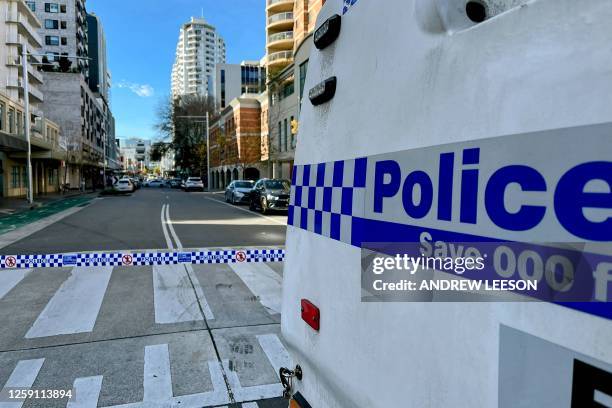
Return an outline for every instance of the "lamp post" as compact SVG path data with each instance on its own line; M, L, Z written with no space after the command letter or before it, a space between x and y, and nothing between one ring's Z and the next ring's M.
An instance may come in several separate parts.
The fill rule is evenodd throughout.
M27 200L30 205L33 204L33 182L31 156L31 139L30 135L31 131L30 126L31 119L30 115L29 98L28 58L28 56L37 56L44 57L46 54L38 54L28 53L27 42L22 43L22 71L24 95L24 99L25 121L24 119L26 142L27 140L27 171L28 183ZM89 60L92 58L76 56L62 56L63 58L76 59L82 59Z

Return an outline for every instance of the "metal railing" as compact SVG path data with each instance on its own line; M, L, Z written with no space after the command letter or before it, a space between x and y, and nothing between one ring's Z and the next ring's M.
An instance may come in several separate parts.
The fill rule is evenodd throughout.
M293 20L293 12L283 12L285 13L280 13L273 15L268 18L268 24L272 24L277 22L289 20Z
M268 7L269 6L279 3L294 3L294 0L268 0L267 3Z
M282 59L292 59L293 57L293 52L291 51L282 51L278 52L272 53L268 55L268 62L271 62Z
M268 43L272 43L278 41L293 39L294 35L293 36L293 31L286 31L288 32L283 32L270 35L268 38Z

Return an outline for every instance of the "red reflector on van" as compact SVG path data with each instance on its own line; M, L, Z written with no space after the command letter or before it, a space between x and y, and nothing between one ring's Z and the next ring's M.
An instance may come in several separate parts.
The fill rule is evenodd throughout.
M320 327L320 313L319 308L306 299L301 299L301 315L303 320L310 326L315 330L319 331Z

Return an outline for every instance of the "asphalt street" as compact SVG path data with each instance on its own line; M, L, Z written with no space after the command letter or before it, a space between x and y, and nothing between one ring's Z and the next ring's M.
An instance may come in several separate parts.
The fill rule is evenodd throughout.
M278 377L278 368L293 364L280 335L280 308L283 263L266 263L133 266L78 266L74 267L0 270L0 389L0 407L222 407L267 408L286 407ZM0 251L5 254L37 254L102 250L172 249L222 247L277 246L284 244L286 214L263 216L224 203L222 195L163 189L143 189L130 196L96 199L23 237L17 231ZM28 399L22 404L7 405L9 392L19 388L73 390L73 399Z
M51 253L75 251L153 249L167 248L160 219L161 209L164 204L169 205L169 212L173 225L185 248L284 245L287 214L279 213L262 217L250 212L246 206L233 206L224 202L222 194L215 194L196 192L187 193L177 189L150 189L144 188L129 196L102 197L92 200L89 204L70 216L52 224L33 235L0 249L1 254L18 254Z

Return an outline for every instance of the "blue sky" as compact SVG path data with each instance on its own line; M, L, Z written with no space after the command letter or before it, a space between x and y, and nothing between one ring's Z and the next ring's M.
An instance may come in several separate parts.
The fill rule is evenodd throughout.
M228 63L238 63L243 60L258 60L265 54L265 0L87 0L87 9L100 17L106 34L109 65L112 75L112 110L116 120L116 134L118 138L133 137L156 139L157 135L153 128L156 119L155 114L160 101L170 93L170 77L180 26L192 16L200 16L203 10L205 19L225 38Z

